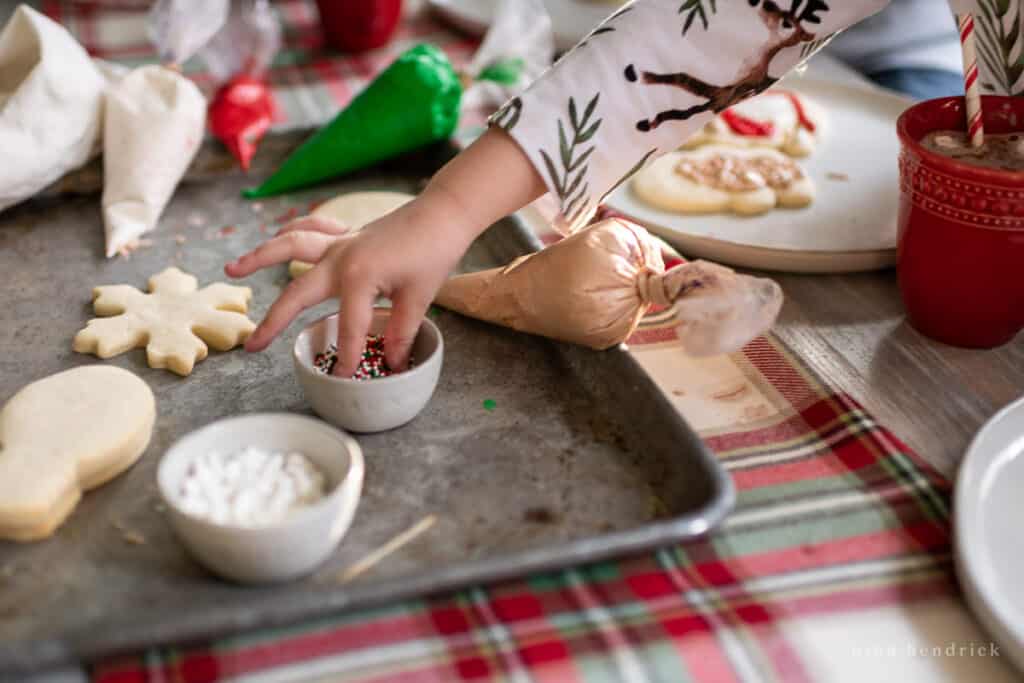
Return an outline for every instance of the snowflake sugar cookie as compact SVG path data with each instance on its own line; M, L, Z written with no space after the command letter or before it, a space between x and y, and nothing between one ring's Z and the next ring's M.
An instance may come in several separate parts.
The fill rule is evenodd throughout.
M72 349L81 353L92 353L101 358L109 358L134 348L145 346L150 367L168 369L182 376L190 375L196 361L205 359L208 351L207 344L220 351L226 351L244 342L256 327L245 315L251 295L250 288L216 283L198 290L196 277L172 267L150 278L148 295L129 285L99 286L93 292L95 313L103 317L91 320L75 337Z

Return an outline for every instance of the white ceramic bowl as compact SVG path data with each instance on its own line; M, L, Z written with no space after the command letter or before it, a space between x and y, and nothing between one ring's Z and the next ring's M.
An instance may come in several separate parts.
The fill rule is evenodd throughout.
M360 498L364 476L364 462L360 446L352 437L314 418L284 413L280 414L253 414L217 421L181 438L164 455L157 472L159 491L168 509L169 520L179 539L199 562L218 575L244 583L261 583L287 581L309 573L330 556L350 526ZM302 452L319 468L328 482L327 494L322 500L296 511L283 521L272 525L251 527L212 523L184 512L179 505L180 485L193 458L209 451L231 452L248 446L271 450Z
M403 372L387 377L361 381L327 375L314 368L315 355L323 352L337 339L338 315L334 314L320 319L301 332L295 342L293 357L296 376L315 412L327 421L346 430L363 433L380 432L398 427L412 420L426 405L436 388L443 362L443 338L438 328L428 319L423 320L412 347L413 367ZM383 333L391 313L390 309L378 307L374 309L370 333L378 335Z

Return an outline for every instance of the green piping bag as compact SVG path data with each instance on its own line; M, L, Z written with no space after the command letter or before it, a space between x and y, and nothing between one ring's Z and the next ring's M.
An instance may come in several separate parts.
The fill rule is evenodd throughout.
M341 112L290 155L276 172L259 187L243 191L243 196L251 199L281 194L364 168L451 136L459 119L463 89L459 78L444 52L432 45L420 44L402 54Z

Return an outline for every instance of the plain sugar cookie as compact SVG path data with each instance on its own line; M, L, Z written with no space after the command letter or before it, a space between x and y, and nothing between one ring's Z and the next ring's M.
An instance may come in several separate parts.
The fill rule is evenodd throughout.
M390 213L416 197L406 193L380 191L382 192L359 192L342 195L326 202L313 211L311 215L333 219L349 227L351 232L357 232L370 223ZM312 264L299 261L292 261L289 266L289 274L293 279L311 270Z
M669 153L656 160L636 174L630 186L639 199L655 208L671 212L689 214L732 212L743 215L761 214L776 207L799 208L808 206L813 200L815 193L814 183L794 161L785 155L770 149L748 149L709 146L692 151Z
M73 348L78 353L91 353L105 359L138 347L145 347L150 368L167 368L183 377L190 374L196 362L205 359L208 353L207 344L220 351L227 351L244 342L256 327L245 314L252 294L249 288L216 283L199 290L196 278L172 266L150 278L148 295L129 285L100 286L94 289L94 312L102 318L93 319L74 337Z
M8 401L0 412L0 538L19 541L39 540L52 535L74 509L83 492L108 482L135 463L148 446L155 418L155 399L149 387L135 375L118 367L88 366L61 372L25 386Z
M802 95L790 91L780 90L771 90L736 104L710 121L699 131L684 143L683 149L695 149L704 145L729 145L733 146L774 149L793 157L802 158L811 155L823 134L826 123L825 111L818 105Z

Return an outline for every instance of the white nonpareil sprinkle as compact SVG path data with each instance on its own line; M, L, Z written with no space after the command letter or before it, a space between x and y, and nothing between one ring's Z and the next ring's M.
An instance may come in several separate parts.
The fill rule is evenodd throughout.
M190 464L179 489L179 502L184 512L218 524L231 524L250 527L268 525L284 520L295 510L322 499L325 494L325 480L323 474L305 455L295 452L270 451L254 447L247 447L239 451L228 453L213 451L198 456Z

